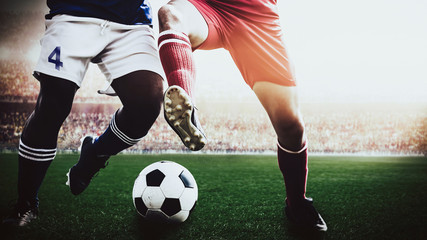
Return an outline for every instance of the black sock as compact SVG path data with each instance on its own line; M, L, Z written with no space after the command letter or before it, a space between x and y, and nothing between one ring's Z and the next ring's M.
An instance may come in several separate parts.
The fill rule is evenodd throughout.
M99 156L108 156L115 155L123 150L128 148L134 145L143 138L133 139L129 137L119 129L117 125L115 119L117 114L115 114L112 119L109 126L103 134L97 138L94 143L96 154Z
M33 148L24 144L21 139L19 146L19 157L18 180L18 205L22 205L26 202L32 207L38 207L38 192L47 171L50 165L56 154L56 149L47 149Z

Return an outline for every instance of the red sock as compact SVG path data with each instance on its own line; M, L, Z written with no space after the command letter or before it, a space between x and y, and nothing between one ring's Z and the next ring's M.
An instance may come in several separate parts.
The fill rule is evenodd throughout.
M285 149L278 144L278 159L279 167L284 177L285 184L286 188L286 192L288 204L292 204L292 202L296 202L300 201L305 198L307 176L308 170L307 162L308 163L307 149L306 144L300 151L296 152L290 151Z
M159 36L158 42L160 58L166 75L169 86L177 85L184 89L188 93L191 98L192 94L193 87L195 80L195 67L193 58L192 53L192 49L190 41L187 35L181 32L171 30L167 30L162 32Z

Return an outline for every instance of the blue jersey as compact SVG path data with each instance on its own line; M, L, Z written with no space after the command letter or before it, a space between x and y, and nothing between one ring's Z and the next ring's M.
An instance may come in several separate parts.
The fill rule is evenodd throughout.
M132 25L138 24L151 25L152 23L152 14L151 7L147 0L47 0L47 4L50 10L49 14L46 15L47 20L58 14L64 14L83 17L91 17L103 19L123 24Z

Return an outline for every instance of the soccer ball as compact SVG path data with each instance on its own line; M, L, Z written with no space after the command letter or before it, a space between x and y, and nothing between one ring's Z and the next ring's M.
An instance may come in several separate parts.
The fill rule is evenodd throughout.
M162 222L180 223L185 221L195 206L198 198L198 190L196 182L191 173L184 167L174 162L168 161L160 161L152 164L143 169L135 180L132 194L134 206L139 214L149 221Z

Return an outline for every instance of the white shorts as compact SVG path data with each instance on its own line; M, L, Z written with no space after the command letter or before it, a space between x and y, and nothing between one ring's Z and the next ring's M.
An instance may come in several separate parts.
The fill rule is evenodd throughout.
M69 80L74 82L80 87L90 62L97 64L100 69L110 83L115 79L132 72L139 70L148 70L157 73L161 76L165 76L160 62L156 40L154 36L154 32L148 25L126 25L95 18L83 17L77 17L66 15L57 15L50 20L46 19L46 29L45 34L41 41L41 54L34 71L48 75Z

